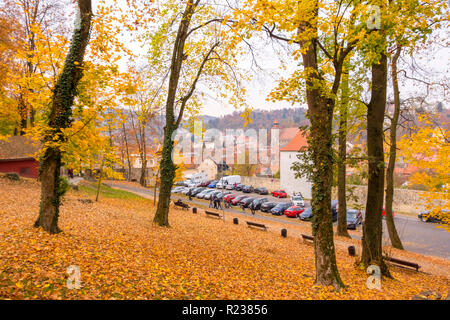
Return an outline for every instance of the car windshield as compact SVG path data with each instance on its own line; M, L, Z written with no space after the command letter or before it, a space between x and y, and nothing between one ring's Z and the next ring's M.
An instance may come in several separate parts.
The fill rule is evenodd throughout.
M291 198L293 199L292 200L296 201L297 199L297 201L302 200L304 199L300 196L295 196Z

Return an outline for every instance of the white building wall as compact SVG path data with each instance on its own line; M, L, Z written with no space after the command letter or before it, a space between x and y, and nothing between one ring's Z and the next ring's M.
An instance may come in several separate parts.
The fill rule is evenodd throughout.
M298 152L280 151L280 189L284 189L288 195L292 195L294 191L295 192L301 192L304 198L308 199L312 199L312 183L304 177L295 179L295 172L291 168L294 162L300 161L297 157Z

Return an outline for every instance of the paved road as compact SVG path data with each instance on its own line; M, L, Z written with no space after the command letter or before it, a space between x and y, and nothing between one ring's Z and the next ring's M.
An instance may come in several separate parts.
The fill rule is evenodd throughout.
M422 254L440 257L450 260L450 233L442 229L438 229L436 223L425 223L420 221L414 217L396 215L394 218L399 235L405 248L410 251ZM256 217L264 220L282 223L289 225L299 224L298 219L290 219L282 217L272 216L261 214L260 215L257 210ZM153 196L153 190L127 185L115 185L110 186L123 189L131 192L144 193ZM266 197L275 202L290 201L286 199L279 199L275 198L270 195L262 196L254 194L245 194L254 197ZM383 220L383 244L390 244L385 222ZM252 216L250 210L243 212L239 209L232 208L225 210L231 212L248 216ZM193 198L192 203L199 205L207 206L209 202ZM182 197L176 193L172 198ZM360 238L357 235L352 238ZM235 193L244 194L240 192L232 192ZM310 206L307 202L305 206Z

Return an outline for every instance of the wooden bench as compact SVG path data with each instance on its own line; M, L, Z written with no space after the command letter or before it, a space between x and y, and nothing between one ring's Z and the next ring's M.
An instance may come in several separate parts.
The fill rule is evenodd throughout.
M402 266L410 267L418 271L420 267L417 263L410 262L395 258L385 256L384 259L385 261L389 262Z
M314 237L313 236L305 235L306 234L301 234L303 241L307 240L314 241Z
M205 210L205 214L208 216L213 217L220 219L222 218L220 214L216 212L213 212Z
M175 202L174 201L174 205L178 207L181 207L183 211L184 210L188 210L190 207L189 205L183 202L179 199Z
M249 228L250 227L259 228L265 230L263 231L267 231L267 226L266 226L263 224L253 222L249 221L246 221L246 222Z

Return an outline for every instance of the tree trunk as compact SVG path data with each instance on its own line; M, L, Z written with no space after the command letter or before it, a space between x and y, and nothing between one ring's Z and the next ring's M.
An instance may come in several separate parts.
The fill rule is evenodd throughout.
M141 158L141 170L140 181L140 185L144 187L146 186L147 164L146 149L146 145L145 132L146 122L143 122L141 128L141 151L142 149Z
M154 217L154 222L161 226L169 227L169 223L168 219L171 190L173 183L176 168L173 162L172 157L173 146L172 135L177 128L177 124L175 120L174 111L175 102L180 73L184 57L184 47L189 27L191 20L199 1L194 2L192 0L188 1L179 26L173 50L170 70L170 74L168 91L168 95L166 103L166 124L164 130L164 137L162 155L160 166L160 189L157 210Z
M380 267L382 274L389 275L387 267L383 260L382 251L382 212L384 193L384 161L383 138L383 126L386 101L387 73L387 58L383 51L378 63L372 64L372 78L371 99L368 105L367 116L367 142L369 163L368 170L368 186L366 208L365 220L363 228L362 247L362 263L367 267L371 265L376 265Z
M70 47L63 70L54 88L51 109L48 123L49 128L44 135L43 141L45 152L40 164L41 192L41 199L39 216L35 223L35 227L41 227L46 231L52 234L60 231L58 227L58 221L60 201L63 191L60 187L60 176L61 160L62 156L60 146L66 141L61 129L69 127L71 123L72 107L77 85L82 76L82 66L85 50L88 44L92 13L91 8L91 0L78 0L78 7L79 10Z
M312 225L312 231L314 238L315 261L316 271L316 283L320 285L331 286L338 290L344 287L337 268L333 235L333 231L331 207L331 194L333 163L332 148L332 123L334 100L326 98L318 87L317 83L322 83L317 64L317 50L314 38L312 41L301 41L302 57L305 70L312 71L306 82L306 94L309 120L311 124L308 142L315 170L312 175L313 184L312 197L312 210L313 214ZM306 23L302 23L299 27L299 33L312 31L316 34L317 28ZM317 17L317 3L313 12Z
M343 73L341 88L341 96L339 116L339 150L338 173L338 205L339 203L338 215L337 235L340 236L351 238L347 230L347 214L346 191L346 155L347 151L346 147L347 137L347 127L349 91L348 85L349 79L348 68Z
M123 122L122 126L124 137L125 144L126 148L127 164L128 171L127 180L130 181L131 181L131 164L129 152L128 141L125 128L125 124Z
M59 150L55 148L48 148L41 162L40 169L41 190L40 211L39 216L34 225L36 227L41 227L51 234L59 233L61 231L58 226L59 209L60 201L59 187L60 179L61 158L61 154Z
M403 246L397 231L392 213L392 208L394 192L394 173L396 158L396 133L400 111L400 101L397 70L397 62L401 52L401 46L397 46L396 52L393 58L391 66L394 96L394 113L391 121L390 132L390 141L389 160L386 175L386 183L387 183L385 199L385 212L387 228L392 246L395 248L403 250Z

